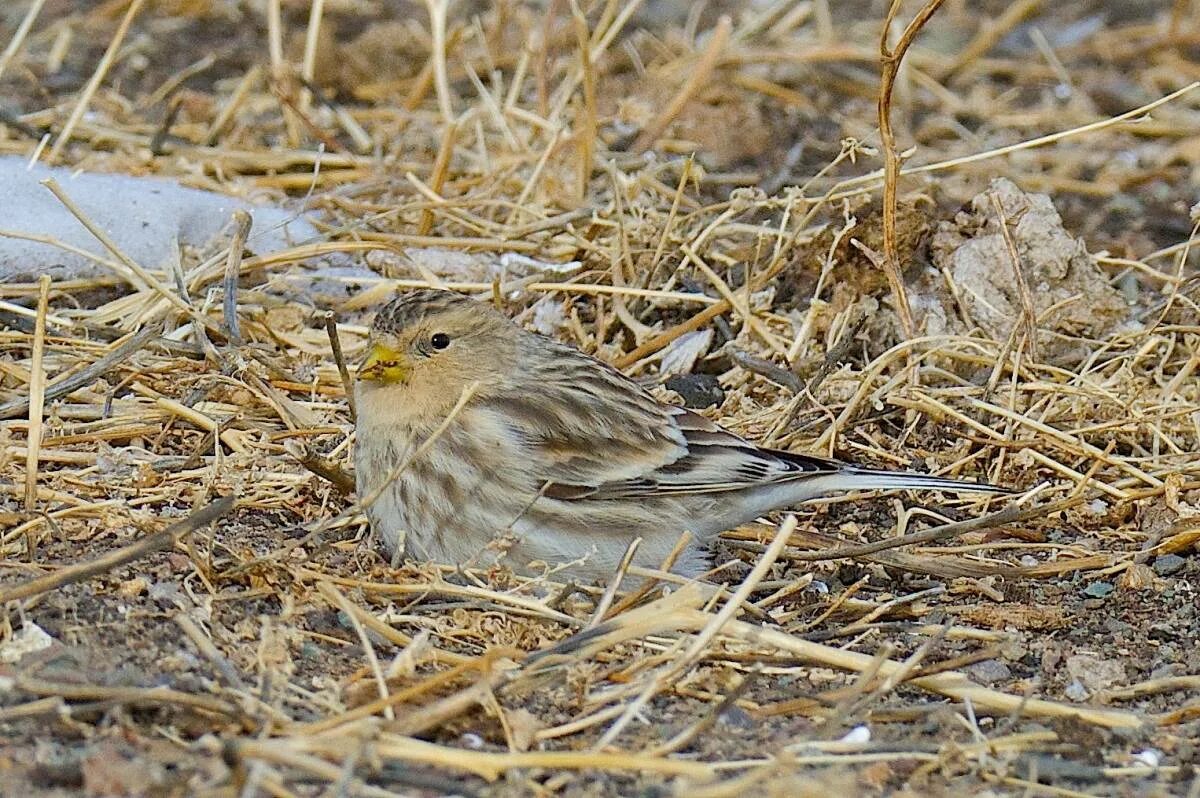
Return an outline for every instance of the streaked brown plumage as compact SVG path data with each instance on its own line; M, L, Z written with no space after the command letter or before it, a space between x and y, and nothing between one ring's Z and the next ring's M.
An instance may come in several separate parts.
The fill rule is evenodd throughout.
M757 447L691 411L662 404L615 369L570 347L518 327L492 307L448 291L424 290L405 293L383 309L372 324L370 353L358 372L356 465L358 492L373 526L392 549L404 538L410 557L488 567L498 558L521 571L537 560L554 565L582 560L571 568L576 576L603 577L611 572L634 536L644 539L634 562L657 566L686 529L695 537L674 570L692 576L708 567L708 545L717 534L769 511L840 490L901 487L1003 493L999 488L917 474L864 469L827 459Z

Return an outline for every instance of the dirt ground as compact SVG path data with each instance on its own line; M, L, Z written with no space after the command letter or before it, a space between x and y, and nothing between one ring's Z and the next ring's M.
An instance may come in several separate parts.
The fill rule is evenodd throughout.
M453 2L438 36L437 3L358 0L235 2L46 0L23 35L27 1L0 8L0 40L17 46L0 64L0 154L48 159L83 95L89 104L56 154L58 166L161 177L306 214L321 236L276 254L247 247L225 280L230 237L180 250L180 268L141 263L165 289L112 272L52 283L40 312L38 282L0 283L0 796L806 796L1200 796L1200 254L1200 5L1195 2L941 3L906 53L888 106L902 165L892 240L878 114L884 2ZM668 402L685 403L750 439L783 448L1012 486L1015 496L985 499L909 493L829 498L724 536L710 581L699 587L626 575L619 588L426 563L391 564L335 477L352 469L353 422L326 325L331 311L347 362L357 360L371 313L396 290L436 281L499 302L512 317L617 365ZM789 543L726 622L713 621L785 524ZM902 2L893 42L922 5ZM235 337L222 310L227 291L241 321ZM114 40L113 61L88 89Z

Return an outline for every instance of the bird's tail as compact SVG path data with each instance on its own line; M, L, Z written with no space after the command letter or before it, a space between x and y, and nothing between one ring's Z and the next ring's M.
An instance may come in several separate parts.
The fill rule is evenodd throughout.
M965 481L912 472L881 470L851 466L843 469L838 475L838 480L843 489L858 490L880 490L917 489L975 493L1006 494L1015 493L1011 489L986 483Z

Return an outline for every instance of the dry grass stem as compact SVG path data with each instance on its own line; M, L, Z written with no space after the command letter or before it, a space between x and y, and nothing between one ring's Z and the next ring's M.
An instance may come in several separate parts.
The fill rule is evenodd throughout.
M843 794L1189 794L1188 746L1200 733L1193 597L1200 537L1200 289L1195 192L1200 75L1189 3L1072 6L1030 0L866 5L784 1L728 9L635 0L468 3L426 0L411 19L387 3L24 2L0 12L0 155L44 178L61 231L9 213L0 232L0 721L9 791L260 795ZM450 564L389 560L362 513L380 494L356 496L354 366L365 356L372 314L397 292L430 286L465 292L622 370L649 391L765 446L1012 488L1010 498L907 491L829 495L722 534L703 580L675 572L694 563L684 529L633 542L604 585L557 567L519 574L481 555ZM73 172L163 178L258 206L227 228L231 206L203 233L154 242L171 209L148 203L142 236L124 195L98 200ZM394 475L416 463L473 398L472 387Z

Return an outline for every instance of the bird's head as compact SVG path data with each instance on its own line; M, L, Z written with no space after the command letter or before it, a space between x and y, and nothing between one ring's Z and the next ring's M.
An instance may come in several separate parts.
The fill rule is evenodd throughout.
M489 305L449 291L437 290L417 290L401 295L382 309L372 324L367 353L357 372L358 393L433 406L454 404L469 386L476 382L486 386L515 373L519 328Z

